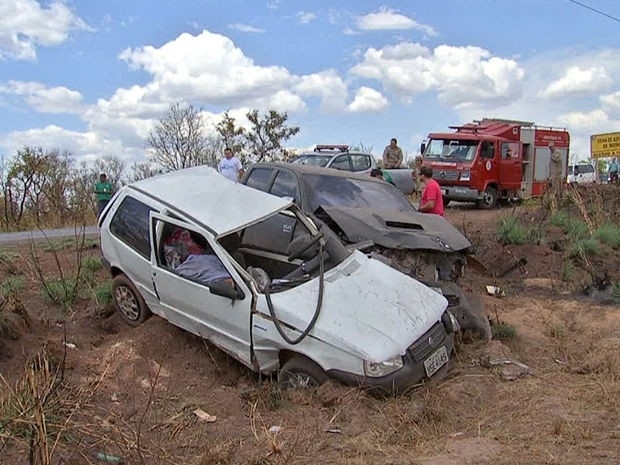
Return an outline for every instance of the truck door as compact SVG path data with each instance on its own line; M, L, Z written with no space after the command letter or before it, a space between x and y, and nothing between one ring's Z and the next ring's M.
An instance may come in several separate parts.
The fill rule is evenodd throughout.
M521 144L520 142L502 142L500 148L499 171L499 176L500 188L503 190L520 190L522 178L522 167Z

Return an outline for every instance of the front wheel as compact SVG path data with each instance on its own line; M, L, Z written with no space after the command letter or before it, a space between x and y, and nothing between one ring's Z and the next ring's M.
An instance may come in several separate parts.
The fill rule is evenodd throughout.
M144 300L131 281L126 275L120 274L113 279L112 286L112 294L115 305L120 315L126 322L132 326L137 326L144 322L151 314Z
M326 382L328 378L324 370L316 363L302 356L295 355L282 366L278 375L278 382L282 388L291 388L314 389Z
M485 190L481 199L477 201L477 207L485 209L489 209L495 206L498 198L498 192L496 188L492 186L488 186Z

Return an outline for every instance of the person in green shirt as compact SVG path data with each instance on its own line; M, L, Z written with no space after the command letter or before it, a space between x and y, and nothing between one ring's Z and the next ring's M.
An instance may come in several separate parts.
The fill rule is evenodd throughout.
M106 174L102 173L100 176L99 181L95 185L95 193L97 197L98 213L97 217L100 217L103 210L111 198L113 194L114 189L112 183L107 180Z

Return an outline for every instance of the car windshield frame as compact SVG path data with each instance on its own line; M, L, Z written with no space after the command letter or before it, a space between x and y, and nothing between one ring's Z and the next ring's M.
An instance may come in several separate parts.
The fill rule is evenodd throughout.
M308 154L304 155L301 155L291 162L294 164L296 164L308 166L325 167L331 160L334 156L334 154Z
M474 160L480 141L478 140L456 139L431 139L427 146L424 154L424 158L433 159L447 159L457 161L470 161Z
M303 178L312 193L309 206L311 211L316 211L320 206L354 208L360 208L376 210L408 212L416 212L415 208L400 190L388 183L382 181L366 180L341 176L329 176L317 174L306 174Z

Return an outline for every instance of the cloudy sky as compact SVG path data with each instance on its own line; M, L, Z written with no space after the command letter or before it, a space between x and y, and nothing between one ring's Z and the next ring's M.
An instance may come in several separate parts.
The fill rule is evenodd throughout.
M526 120L545 125L568 127L572 136L571 152L578 158L589 157L589 134L620 130L620 21L619 0L453 0L376 2L367 0L316 1L272 0L78 0L70 1L0 0L0 154L9 156L24 145L67 149L83 160L112 153L130 162L144 159L146 135L173 102L189 102L204 109L206 121L216 122L225 110L241 119L249 108L285 110L302 131L289 144L293 147L309 147L317 143L363 144L379 154L391 137L397 137L406 154L414 154L427 133L486 116ZM615 18L600 15L576 3L592 7Z

